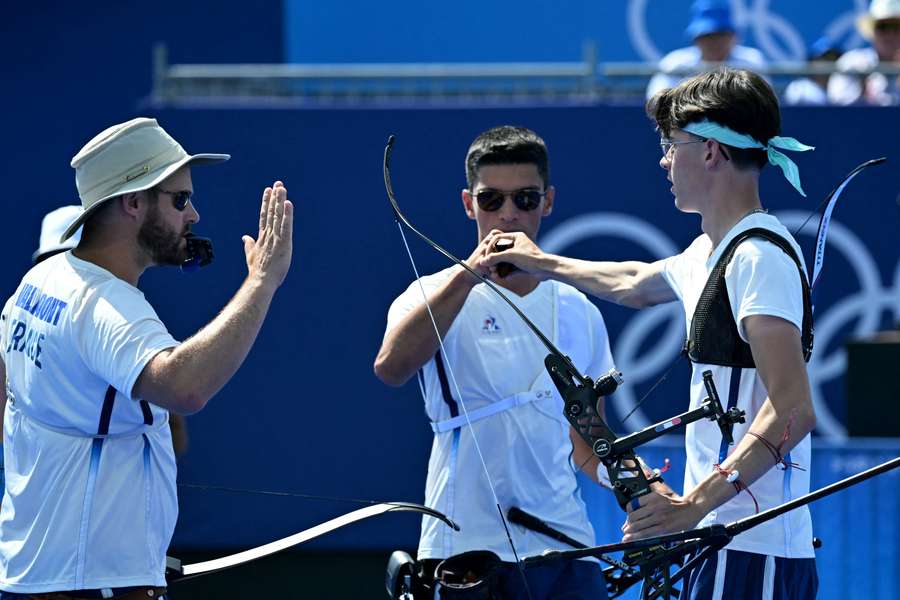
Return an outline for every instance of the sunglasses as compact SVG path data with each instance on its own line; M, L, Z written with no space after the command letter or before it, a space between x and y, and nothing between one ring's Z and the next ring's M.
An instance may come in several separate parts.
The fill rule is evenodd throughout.
M900 20L892 19L893 20L877 21L874 24L874 30L881 33L895 33L900 32Z
M172 196L174 208L179 211L184 211L188 203L192 201L193 192L184 190L182 191L170 191L159 188L156 188L158 192Z
M474 195L481 210L488 212L493 212L499 210L504 203L507 196L511 196L515 205L519 210L526 211L530 211L535 209L540 205L541 201L545 196L547 192L531 188L526 188L507 192L488 188L481 190Z

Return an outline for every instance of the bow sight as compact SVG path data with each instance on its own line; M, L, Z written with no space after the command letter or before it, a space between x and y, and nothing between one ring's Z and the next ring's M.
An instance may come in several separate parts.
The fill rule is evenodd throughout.
M705 418L716 422L728 444L733 444L732 425L744 422L744 412L736 408L724 411L710 370L703 372L703 379L708 397L699 407L622 437L617 437L602 418L597 408L598 398L611 394L623 380L621 373L613 369L593 383L589 377L575 373L570 361L562 362L556 354L549 354L545 360L545 366L564 401L564 413L570 424L608 470L610 481L617 500L623 508L631 501L650 492L650 484L662 480L658 473L645 473L633 451L636 447L659 437L673 428L691 423Z

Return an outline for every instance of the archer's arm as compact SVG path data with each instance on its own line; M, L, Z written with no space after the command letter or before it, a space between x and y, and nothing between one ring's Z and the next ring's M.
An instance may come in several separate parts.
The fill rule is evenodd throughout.
M782 456L786 454L814 429L816 421L802 349L800 332L792 323L778 317L763 315L755 315L744 318L743 323L757 368L757 372L768 392L768 396L748 429L778 447L784 435L789 435L781 449ZM748 486L774 466L773 456L764 444L754 436L745 435L722 464L725 469L739 471L741 483ZM735 495L736 491L719 473L713 473L687 496L705 515Z
M598 476L597 471L600 465L599 459L594 453L589 445L585 442L574 428L570 426L569 433L573 448L572 459L576 467L577 467L594 482L602 485ZM603 399L602 397L599 402L602 408ZM603 417L605 422L605 413Z
M426 304L422 303L415 307L395 326L387 332L375 360L374 371L377 377L387 385L400 386L407 382L416 372L423 365L434 356L440 346ZM458 268L450 278L428 297L428 303L434 316L441 338L446 334L465 302L476 280L462 268Z
M470 292L480 281L461 267L455 266L451 276L433 292L428 295L427 304L421 301L395 325L387 331L374 363L374 371L377 377L387 385L400 386L407 382L438 350L439 344L428 310L430 306L442 340L465 303ZM476 248L466 262L473 269L486 277L491 275L491 270L482 264L488 251L486 238ZM414 282L411 292L421 298L419 282Z
M513 246L501 251L491 250L485 262L489 267L501 262L511 263L522 270L530 273L541 279L554 279L571 285L586 293L607 301L634 308L640 308L673 301L678 298L663 276L663 260L650 263L636 261L614 262L598 262L581 260L545 253L523 233L505 233L494 230L485 238L489 240L489 248L496 248L496 241L500 239L513 240Z
M243 239L248 271L247 277L235 295L214 319L178 347L160 352L146 365L135 383L133 395L177 413L190 414L201 410L208 401L235 373L246 357L258 334L276 290L284 280L290 265L292 253L293 204L286 197L287 192L280 181L271 188L265 188L260 211L259 234L256 240L246 235Z

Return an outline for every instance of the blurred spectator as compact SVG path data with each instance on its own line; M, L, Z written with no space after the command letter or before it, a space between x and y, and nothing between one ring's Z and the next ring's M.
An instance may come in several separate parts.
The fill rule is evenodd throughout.
M76 247L80 241L82 228L80 228L70 237L64 241L60 241L61 235L68 227L82 212L82 207L78 205L67 205L56 209L46 214L42 221L39 243L39 247L31 257L34 265L56 254L67 250Z
M827 90L829 75L813 75L792 81L786 88L784 92L784 103L788 105L828 105ZM836 62L840 57L843 51L838 44L827 36L823 36L813 43L808 52L808 62L813 66Z
M857 21L857 25L861 34L872 43L871 47L861 48L848 51L836 62L837 68L843 73L836 73L829 79L827 91L829 100L832 104L848 105L857 103L882 106L900 104L900 77L893 75L887 76L880 73L863 74L874 69L880 64L887 63L900 66L900 0L872 0L867 13Z
M646 93L648 99L661 90L675 86L686 76L671 74L675 70L695 68L700 72L705 63L709 63L713 66L724 63L730 66L756 71L765 70L766 60L760 51L753 48L737 45L737 37L729 2L725 0L696 0L691 7L691 20L685 32L688 38L694 42L692 46L675 50L663 57L659 64L661 72L653 76L648 85Z

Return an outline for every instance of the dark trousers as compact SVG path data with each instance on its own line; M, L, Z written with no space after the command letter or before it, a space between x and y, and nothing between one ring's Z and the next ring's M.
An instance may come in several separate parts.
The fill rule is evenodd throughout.
M597 563L578 560L562 560L523 569L532 600L604 600L608 598L605 579L603 575L601 566ZM498 572L495 595L510 600L526 599L530 596L525 590L522 573L516 563L503 563ZM428 560L424 571L433 573L438 560Z

